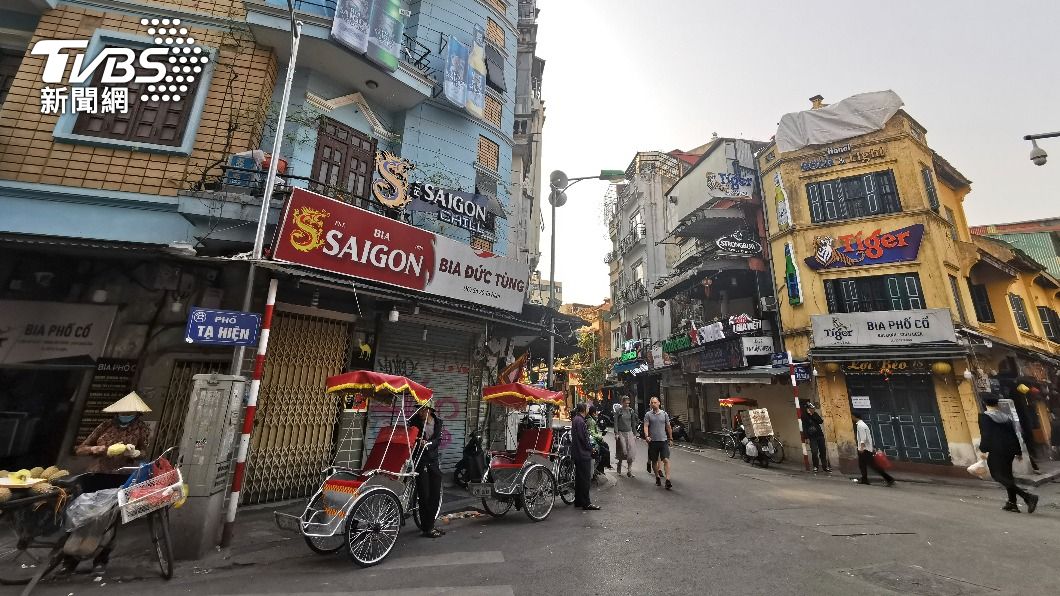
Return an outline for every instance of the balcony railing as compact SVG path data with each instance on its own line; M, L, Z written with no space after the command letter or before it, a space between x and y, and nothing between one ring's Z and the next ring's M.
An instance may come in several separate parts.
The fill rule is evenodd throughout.
M616 251L609 251L604 258L604 263L607 264L611 263L619 257L619 253Z
M642 280L638 280L625 287L622 292L621 298L625 304L634 304L647 299L647 290Z
M609 236L613 238L618 234L619 226L619 222L616 216L613 216L608 219L608 224Z
M620 254L624 254L643 241L646 235L646 226L643 224L639 224L634 228L620 241L619 252Z

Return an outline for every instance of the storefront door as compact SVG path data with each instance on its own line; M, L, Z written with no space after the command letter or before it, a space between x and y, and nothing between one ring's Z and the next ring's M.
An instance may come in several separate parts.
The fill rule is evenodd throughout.
M868 397L871 406L865 419L872 429L877 447L882 448L891 458L918 463L949 463L948 449L931 377L927 375L893 375L886 381L882 375L848 375L846 381L853 404L857 405L859 397Z

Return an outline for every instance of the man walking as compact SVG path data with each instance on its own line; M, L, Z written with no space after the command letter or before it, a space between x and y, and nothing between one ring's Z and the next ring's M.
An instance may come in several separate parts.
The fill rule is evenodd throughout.
M878 465L874 458L875 452L871 430L867 424L862 420L862 416L856 412L851 413L855 420L856 438L858 449L858 462L861 475L860 483L866 485L870 484L868 477L868 468L870 467L882 477L888 486L893 486L895 481L885 470Z
M1017 486L1012 471L1013 459L1022 459L1022 450L1015 428L1013 418L998 409L998 397L990 396L983 399L987 410L979 415L979 425L981 437L979 449L986 458L990 473L993 479L1006 488L1008 499L1002 510L1020 512L1016 499L1017 496L1022 497L1027 505L1028 513L1034 513L1040 498Z
M807 436L812 457L814 474L822 469L827 473L831 472L828 458L827 449L823 427L823 419L813 403L806 403L802 417L803 429Z
M577 405L572 423L572 457L575 469L575 490L574 505L585 510L600 510L599 506L592 504L590 498L590 487L592 475L592 446L585 418L587 410L587 406L584 402Z
M672 443L672 429L668 414L660 408L661 403L658 397L653 396L650 401L650 410L645 413L643 428L645 439L648 443L648 455L649 461L654 463L654 472L657 486L662 486L662 476L660 472L660 459L665 478L665 486L667 490L673 489L670 477L670 447Z
M621 405L614 413L617 469L617 474L621 475L622 463L624 459L627 463L627 477L633 478L632 469L636 447L635 445L633 428L636 416L634 411L629 405L631 399L627 396L622 396Z

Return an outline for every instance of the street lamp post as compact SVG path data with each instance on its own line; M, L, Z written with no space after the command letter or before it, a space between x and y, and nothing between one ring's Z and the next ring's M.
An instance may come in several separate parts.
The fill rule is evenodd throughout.
M555 263L556 241L556 208L564 205L567 201L566 190L578 182L590 179L596 179L614 182L624 179L624 170L602 170L598 175L572 178L568 177L563 171L555 170L550 175L550 185L551 191L548 198L551 208L551 219L549 297L548 303L549 307L555 309ZM555 346L555 314L551 318L549 334L549 349L546 388L553 390Z
M1047 153L1039 147L1036 141L1040 139L1060 137L1060 132L1051 132L1049 133L1044 133L1025 135L1024 139L1032 142L1032 149L1029 158L1036 166L1042 166L1046 164L1047 160Z

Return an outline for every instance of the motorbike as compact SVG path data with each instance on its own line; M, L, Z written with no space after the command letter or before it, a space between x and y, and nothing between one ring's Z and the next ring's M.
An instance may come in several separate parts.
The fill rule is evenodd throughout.
M481 432L476 430L471 433L468 441L463 450L463 457L456 465L453 478L456 485L466 489L470 481L482 478L487 464L486 455L482 447L482 439Z
M671 417L670 421L673 438L674 440L688 442L689 438L685 424L680 419L680 415Z
M768 467L770 462L770 458L773 452L773 447L768 437L750 437L744 436L741 441L743 445L743 455L744 461L753 465L757 464L764 468ZM745 434L742 424L738 433Z

